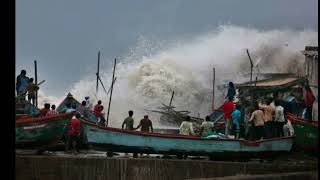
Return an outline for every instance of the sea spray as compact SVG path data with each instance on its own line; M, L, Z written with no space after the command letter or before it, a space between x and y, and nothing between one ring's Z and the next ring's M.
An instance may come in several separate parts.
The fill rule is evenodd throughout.
M148 114L155 127L163 127L159 121L159 114L151 113L147 110L155 109L163 103L169 104L172 91L176 92L172 103L176 110L189 110L191 115L196 117L199 113L202 118L211 112L212 92L212 68L215 67L216 71L215 108L223 102L226 89L217 88L231 81L238 83L250 80L244 75L250 72L250 65L246 50L248 48L254 63L254 77L260 75L257 73L276 73L297 72L304 60L304 56L300 52L307 45L318 46L317 32L310 30L297 31L287 30L281 30L261 31L256 29L229 25L221 26L213 31L190 39L177 39L170 42L151 40L141 37L136 47L130 50L128 54L120 57L116 70L116 80L113 93L109 125L113 127L120 127L123 120L127 115L128 110L134 110L135 126L144 114ZM100 87L98 95L95 94L96 78L93 71L92 76L82 79L75 83L70 91L77 100L82 101L85 96L90 96L95 104L98 98L102 100L106 113L109 97ZM112 65L108 68L100 70L102 80L107 89L110 87L112 75ZM102 58L101 63L108 61Z

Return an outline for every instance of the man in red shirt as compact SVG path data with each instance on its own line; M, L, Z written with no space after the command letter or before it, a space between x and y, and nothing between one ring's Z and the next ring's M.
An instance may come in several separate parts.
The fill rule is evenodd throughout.
M77 118L80 118L81 115L78 113L77 112L76 117L73 117L68 127L68 134L70 141L71 144L72 142L72 146L74 153L79 152L78 146L80 139L80 120Z
M224 117L225 121L225 134L226 136L229 135L232 129L233 125L232 126L233 120L232 122L232 117L231 115L234 109L234 105L232 101L233 99L234 98L230 96L229 98L228 96L228 101L224 103L223 108Z
M102 114L103 106L100 104L102 104L101 100L98 100L98 104L95 105L94 110L94 114L97 120L97 124L100 123L101 117L104 115Z
M313 104L315 100L315 98L312 91L311 90L309 86L306 86L305 88L306 92L305 99L304 98L304 103L306 108L306 112L305 119L309 120L307 121L312 121L312 110Z

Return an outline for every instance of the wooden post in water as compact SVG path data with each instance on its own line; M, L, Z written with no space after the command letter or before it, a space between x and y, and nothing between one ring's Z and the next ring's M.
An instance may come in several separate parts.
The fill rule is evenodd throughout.
M112 79L111 84L111 88L109 102L107 114L106 126L108 126L109 116L110 111L111 101L113 89L114 82L113 84L114 79L116 64L116 57L115 59L114 66Z
M253 65L252 60L249 53L248 48L247 50L247 54L249 58L250 62L250 84L252 81L252 77L253 69Z
M214 108L214 104L215 90L215 68L213 68L213 87L212 100L212 111L213 113L215 109Z
M38 61L34 60L35 72L35 84L37 85L38 84L37 81L37 62ZM36 99L35 106L38 107L38 91L34 92L37 94L35 94L36 96L35 101Z
M99 71L100 57L100 51L98 51L98 60L97 73L96 72L97 77L96 84L96 97L98 93L98 85L99 81L98 83L99 79Z

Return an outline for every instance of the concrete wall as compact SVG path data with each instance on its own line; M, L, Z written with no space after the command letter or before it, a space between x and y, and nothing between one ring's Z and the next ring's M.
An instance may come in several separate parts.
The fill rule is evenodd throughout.
M312 171L310 172L304 172L286 173L267 174L263 175L245 175L229 176L225 177L207 178L189 179L190 180L318 180L318 171Z
M89 158L73 157L59 157L37 156L16 156L16 180L59 180L63 179L72 180L130 180L175 180L197 178L203 178L229 176L240 174L258 174L305 171L317 170L319 164L315 162L301 163L303 162L293 162L289 161L284 163L279 164L275 163L271 164L259 163L246 163L232 162L210 161L186 160L174 160L152 159L129 159L93 157Z

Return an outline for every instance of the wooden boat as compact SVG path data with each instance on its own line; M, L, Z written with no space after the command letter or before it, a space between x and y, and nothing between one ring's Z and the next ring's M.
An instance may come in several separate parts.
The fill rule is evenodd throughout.
M204 138L193 136L185 136L177 134L146 133L134 131L129 131L115 128L99 126L90 122L82 120L82 124L85 128L88 143L90 144L93 149L117 152L147 153L164 154L174 154L185 153L189 155L207 155L232 153L239 154L249 154L275 152L286 152L290 151L293 143L293 137L286 137L255 141L238 140L232 139Z
M40 114L40 109L39 109L33 105L29 102L25 100L24 100L20 102L16 102L15 107L16 115L16 119L18 118L25 117L29 117L36 116Z
M294 115L295 114L288 113L287 117L291 122L294 129L295 137L295 141L294 141L297 146L297 148L309 151L318 152L318 144L319 140L318 133L318 121L307 122L309 121L302 119L301 119Z
M79 110L79 108L81 105L81 103L74 98L70 92L65 99L61 102L57 108L57 110L59 113L63 113L66 109L67 108L67 104L71 104L71 106L75 105L76 106L76 110ZM97 120L94 114L91 110L89 110L87 111L87 115L86 119L91 122L97 122Z
M16 120L16 126L15 130L16 136L16 148L38 148L47 147L56 144L61 138L63 134L65 125L65 124L72 119L73 113L68 113L66 114L61 114L49 116L40 117L36 117L20 118Z

